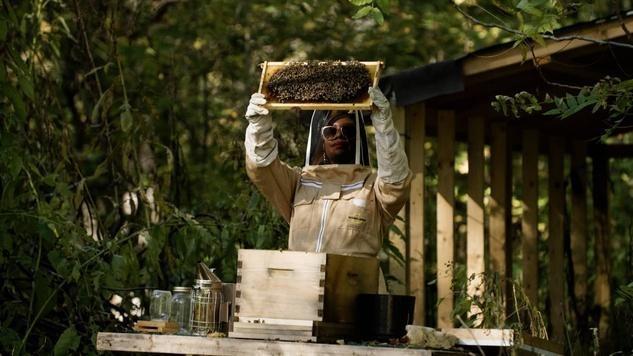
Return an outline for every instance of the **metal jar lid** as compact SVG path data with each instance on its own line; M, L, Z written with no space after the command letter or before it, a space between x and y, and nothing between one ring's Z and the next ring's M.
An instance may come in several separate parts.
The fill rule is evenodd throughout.
M187 293L191 292L191 288L190 287L178 286L173 288L173 292L178 293L176 292Z

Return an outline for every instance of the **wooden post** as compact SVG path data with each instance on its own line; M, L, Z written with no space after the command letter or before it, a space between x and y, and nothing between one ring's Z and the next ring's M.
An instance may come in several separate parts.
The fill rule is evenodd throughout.
M595 261L596 265L595 294L595 303L599 310L598 319L599 335L602 342L607 340L609 324L610 292L610 259L609 236L610 229L608 203L609 205L608 190L609 162L607 157L598 149L596 154L593 158L592 177L593 175L593 196L595 227Z
M578 323L583 326L578 329L585 330L587 321L587 285L588 281L587 264L587 239L588 235L587 218L587 174L586 151L586 144L582 141L572 141L571 165L571 247L574 276L574 291L578 306L577 311Z
M424 103L405 107L405 113L410 139L408 146L408 155L409 165L413 175L409 203L409 238L410 254L407 258L408 264L408 269L407 273L410 277L410 294L415 297L414 325L425 325L425 310L424 239L424 177L425 151L424 147L425 135L426 109Z
M442 328L448 328L453 327L451 315L453 308L453 294L451 288L453 277L454 249L454 157L455 131L455 115L453 111L438 111L438 180L437 203L437 262L438 316L437 327Z
M408 294L407 277L407 268L391 258L389 265L389 274L397 279L401 283L393 282L390 285L390 292L394 294ZM393 224L405 235L405 239L395 233L390 233L390 241L400 252L404 256L408 256L408 245L406 241L406 217L407 205L401 209L398 215L399 217ZM404 107L392 105L392 116L395 128L400 134L400 142L406 150L405 128L406 128ZM405 259L405 265L407 262Z
M476 116L468 119L468 188L467 213L467 264L468 294L473 297L477 296L481 296L483 292L482 275L485 271L484 250L484 206L483 202L484 188L484 117ZM469 313L479 315L477 323L481 321L481 309L473 304Z
M504 299L505 311L510 305L508 295L510 291L508 286L511 275L511 264L507 262L512 256L508 251L511 246L510 239L511 199L511 155L509 151L507 135L507 125L503 123L496 123L491 125L491 165L490 169L491 189L489 226L489 238L490 260L492 267L492 271L498 275Z
M564 267L564 217L565 213L564 202L565 198L563 182L564 176L564 154L565 142L563 138L559 137L550 137L549 141L548 180L549 212L549 231L548 242L549 264L549 287L550 309L550 319L552 327L552 339L559 342L565 342L565 337L564 292L565 288Z
M522 164L523 186L522 240L523 266L523 284L527 298L532 306L538 306L538 194L538 130L525 130L523 133L523 155Z

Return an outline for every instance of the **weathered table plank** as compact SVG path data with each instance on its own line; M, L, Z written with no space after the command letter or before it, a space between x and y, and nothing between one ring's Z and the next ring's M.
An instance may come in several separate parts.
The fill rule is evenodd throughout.
M431 350L379 347L291 342L255 340L224 338L212 338L189 336L140 334L128 333L116 333L100 332L97 336L97 351L116 351L207 355L298 355L352 355L419 356L447 355L456 353Z

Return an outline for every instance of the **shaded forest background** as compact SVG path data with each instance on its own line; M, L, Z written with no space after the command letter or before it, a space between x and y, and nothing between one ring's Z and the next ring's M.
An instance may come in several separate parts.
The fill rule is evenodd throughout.
M123 330L134 316L133 296L143 298L146 290L192 284L197 261L203 261L216 269L224 281L235 281L236 248L284 248L288 229L247 180L243 166L244 111L250 94L257 89L260 71L258 64L266 60L341 59L384 60L387 73L460 56L477 48L513 38L501 31L470 24L448 1L381 1L385 23L377 23L376 17L353 18L357 8L348 1L299 1L55 0L0 1L0 263L1 269L0 350L4 353L95 353L94 342L98 330ZM633 162L621 161L612 164L614 244L621 247L614 252L614 286L632 282L631 261ZM306 139L306 124L293 113L274 113L282 159L300 165ZM613 13L613 2L604 0L576 5L558 19L563 26ZM433 196L433 169L429 170L428 196ZM433 215L428 216L428 236L434 236ZM124 297L120 305L110 303L114 294ZM482 7L472 11L486 17ZM626 0L618 6L631 6Z

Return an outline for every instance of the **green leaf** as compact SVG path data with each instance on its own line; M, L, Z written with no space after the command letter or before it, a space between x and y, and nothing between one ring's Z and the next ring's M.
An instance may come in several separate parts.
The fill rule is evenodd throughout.
M377 8L372 8L371 10L371 14L375 21L380 25L382 25L384 22L384 17L382 12Z
M99 117L99 111L103 102L105 97L110 94L110 89L108 89L101 95L95 104L91 113L91 120L93 121L97 121Z
M384 11L389 7L390 0L377 0L376 3L379 8Z
M71 273L71 279L75 281L75 282L79 280L81 274L80 271L80 263L75 263L75 264Z
M59 338L54 348L54 356L63 355L68 355L71 351L75 351L78 349L80 342L80 337L74 327L73 325L65 330Z
M546 45L545 39L539 34L533 34L532 37L533 40L538 44L543 47L547 46Z
M72 34L64 18L60 16L57 19L60 23L62 26L67 37L71 39L76 42L78 42L77 41Z
M359 19L365 17L371 12L372 8L368 6L366 6L361 8L351 17L354 19Z
M628 79L630 80L626 80L619 83L615 86L617 90L628 90L633 89L633 79Z
M21 88L24 93L28 98L33 99L34 99L34 91L32 82L30 78L26 75L22 75L18 74L18 81Z
M133 118L131 113L128 108L122 112L120 116L121 124L121 128L123 132L128 133L129 133L132 128L133 124Z
M559 115L561 113L560 109L556 108L553 108L543 113L543 115L550 116Z
M373 0L349 0L349 2L356 6L361 6L369 4L371 4Z
M516 6L516 8L521 10L526 13L539 17L543 15L542 11L538 10L529 0L521 0Z
M396 262L397 262L401 265L404 266L405 257L403 255L399 249L395 245L388 243L390 244L386 244L386 246L388 254L392 256Z
M22 158L18 155L9 155L8 158L7 166L9 174L10 177L17 178L23 167L24 166Z
M21 96L14 88L7 86L4 90L5 95L9 98L13 106L15 112L20 121L24 121L26 118L26 111L24 103Z

